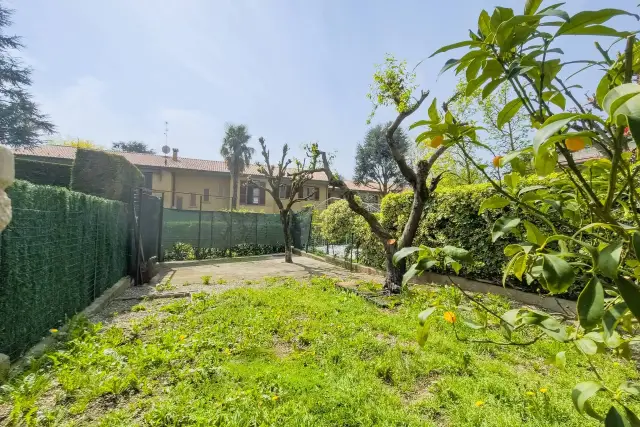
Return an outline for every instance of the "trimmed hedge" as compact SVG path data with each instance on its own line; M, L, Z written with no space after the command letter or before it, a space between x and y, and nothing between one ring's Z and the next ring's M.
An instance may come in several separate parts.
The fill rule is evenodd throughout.
M144 182L144 176L136 167L121 155L104 151L78 148L76 153L76 157L73 165L70 188L74 191L90 194L112 200L118 200L126 203L130 202L132 189L142 186Z
M16 179L20 179L28 181L34 184L55 186L69 188L71 179L71 165L59 163L31 160L17 157L15 160L15 175Z
M128 249L128 218L125 204L63 189L58 187L34 185L24 181L17 181L7 190L13 204L13 218L8 226L0 235L0 314L0 352L15 357L49 333L49 329L57 327L84 308L127 273Z
M495 193L489 184L476 184L472 185L439 188L432 199L427 202L413 246L423 245L434 247L449 245L463 248L471 252L474 262L464 266L460 274L465 277L485 280L501 285L504 268L508 260L504 253L504 248L508 245L523 240L511 233L495 242L491 242L491 230L496 219L505 214L522 218L534 223L544 232L550 232L546 224L528 213L508 207L504 208L502 213L492 209L478 215L481 202ZM413 197L412 192L408 191L403 193L389 194L382 200L379 218L384 226L394 231L397 236L401 233L408 218ZM384 269L385 261L382 245L365 224L359 226L355 233L360 236L359 262L372 267ZM507 280L511 286L531 292L538 291L512 276ZM583 281L579 278L565 297L575 298L584 285ZM535 178L523 180L522 187L542 183ZM548 219L552 222L559 217L552 212L548 212Z

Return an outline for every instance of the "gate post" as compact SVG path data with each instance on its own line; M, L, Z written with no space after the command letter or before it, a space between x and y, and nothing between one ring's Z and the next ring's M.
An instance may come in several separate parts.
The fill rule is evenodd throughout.
M162 249L162 238L163 220L164 206L165 196L165 192L162 192L161 201L160 205L159 220L157 236L157 256L158 262L164 262L164 252Z
M198 237L197 244L196 259L197 257L202 255L201 252L201 233L202 213L202 199L203 201L202 195L200 195L199 200L199 216Z

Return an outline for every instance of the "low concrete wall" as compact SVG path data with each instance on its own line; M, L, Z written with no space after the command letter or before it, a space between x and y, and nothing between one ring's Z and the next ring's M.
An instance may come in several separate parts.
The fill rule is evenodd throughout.
M162 262L158 264L161 267L167 267L172 268L174 267L193 266L215 264L239 262L257 261L282 257L284 260L284 253L273 253L275 254L256 255L252 256L234 257L216 258L200 260L171 261Z
M554 312L559 312L568 317L575 317L576 309L576 302L554 297L525 292L515 289L507 288L485 281L474 280L452 275L450 277L464 290L472 292L489 293L503 296L526 305L533 305ZM348 262L328 256L322 256L305 252L294 248L294 254L330 263L355 272L372 275L384 276L386 272L370 267ZM416 277L410 282L413 284L427 284L450 285L451 283L449 276L431 272L425 272L420 276Z
M131 278L127 276L122 278L111 287L104 292L101 296L97 298L87 307L79 313L88 317L90 317L101 311L110 301L124 293L131 286ZM56 343L56 339L52 336L47 336L27 351L24 356L15 361L11 366L9 377L10 378L16 375L26 368L32 360L41 356L52 346ZM67 323L58 330L65 332L69 328Z

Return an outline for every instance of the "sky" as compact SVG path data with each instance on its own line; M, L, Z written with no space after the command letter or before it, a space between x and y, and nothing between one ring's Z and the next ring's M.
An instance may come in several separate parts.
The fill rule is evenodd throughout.
M302 145L317 141L322 149L335 155L334 170L349 178L354 170L356 145L364 138L372 105L366 96L376 64L382 63L387 52L407 61L411 67L441 46L466 39L469 28L477 29L477 16L484 7L490 12L497 4L521 10L525 0L347 0L121 0L97 1L75 0L14 0L5 2L16 11L8 33L20 35L26 47L19 54L33 70L32 95L57 127L60 138L82 138L109 147L113 141L141 140L159 152L165 141L164 122L168 121L168 145L179 149L180 156L219 160L225 123L246 124L252 136L251 144L258 149L258 137L263 135L272 153L280 152L281 146L287 142L295 155L302 156ZM455 88L456 76L451 71L437 78L444 61L461 53L449 52L424 61L417 70L417 85L440 99L448 98ZM564 7L569 13L611 7L637 11L638 0L568 0ZM591 58L590 51L595 51L592 38L571 36L559 41L568 59ZM592 92L599 79L595 73L586 73L576 81ZM611 21L625 29L639 29L639 24L631 17ZM392 108L378 111L372 123L387 121L395 117ZM414 115L416 120L427 114L425 110Z

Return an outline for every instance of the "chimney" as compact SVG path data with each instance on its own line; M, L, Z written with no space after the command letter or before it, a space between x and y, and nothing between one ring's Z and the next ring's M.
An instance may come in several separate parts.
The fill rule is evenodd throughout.
M180 151L176 148L173 148L173 161L178 161L178 151Z

